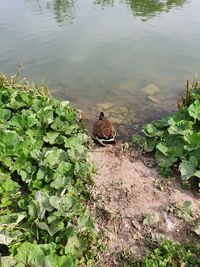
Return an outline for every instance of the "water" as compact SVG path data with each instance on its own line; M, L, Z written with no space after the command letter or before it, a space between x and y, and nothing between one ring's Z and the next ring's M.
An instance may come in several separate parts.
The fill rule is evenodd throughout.
M200 43L200 18L199 14L200 6L200 0L64 0L0 0L0 71L9 74L13 73L19 63L24 63L23 75L29 79L39 81L44 80L53 88L57 88L52 94L61 99L68 99L76 106L86 111L92 120L103 107L107 116L112 119L119 131L119 135L123 136L136 130L140 124L158 117L162 114L169 113L175 109L176 96L183 90L185 79L192 79L193 75L200 70L200 55L199 51ZM143 89L150 84L153 91Z

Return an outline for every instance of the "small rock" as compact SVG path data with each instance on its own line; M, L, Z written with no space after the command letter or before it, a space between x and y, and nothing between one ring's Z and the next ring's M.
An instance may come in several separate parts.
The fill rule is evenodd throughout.
M159 92L160 91L159 87L153 84L150 84L148 85L142 89L143 91L149 95L153 95Z
M96 104L98 105L96 106L104 110L108 110L112 108L114 105L115 104L111 102L108 102L104 103Z
M148 99L154 103L159 104L160 102L160 100L156 97L151 95L147 97L149 98Z
M141 230L141 226L137 220L132 220L132 223L135 228L140 231Z

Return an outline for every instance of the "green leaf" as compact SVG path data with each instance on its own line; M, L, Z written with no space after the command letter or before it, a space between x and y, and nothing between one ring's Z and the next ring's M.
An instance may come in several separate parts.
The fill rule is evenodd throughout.
M132 141L134 144L138 144L144 146L146 142L146 138L144 136L137 134L133 134L132 137Z
M57 137L61 134L57 132L48 132L46 136L43 137L43 140L48 143L53 144L57 143L56 142Z
M4 256L6 257L1 257L0 260L0 266L5 267L15 267L16 266L16 262L12 256Z
M168 146L167 148L167 143L165 142L161 142L157 144L156 148L162 153L167 156L169 151Z
M200 134L198 131L197 133L189 134L186 136L184 138L188 144L185 145L184 148L189 151L195 150L200 148Z
M44 123L49 125L50 124L54 121L54 114L51 106L45 106L47 107L43 107L45 108L41 110L37 113L37 117L40 122Z
M25 131L29 129L37 124L38 124L38 120L35 118L35 114L31 111L23 110L22 109L21 114L16 114L18 115L13 116L9 123L9 125L10 125L14 127L19 131Z
M84 160L88 157L88 149L84 146L80 144L77 144L75 145L68 150L68 154L71 161L72 162L78 162Z
M57 190L65 188L66 186L71 184L72 180L73 179L69 176L57 176L55 180L52 182L51 182L50 186L53 188L57 189Z
M189 115L195 119L196 121L196 119L200 120L200 102L199 100L195 100L195 102L189 106L188 111L189 111Z
M62 220L58 220L58 219L56 220L52 223L48 225L44 222L41 222L37 221L36 223L37 227L48 232L51 235L49 236L53 236L58 232L64 229L64 224Z
M175 134L175 135L177 134L184 135L184 136L188 134L193 133L193 128L192 128L194 124L194 122L192 121L187 121L184 120L177 122L176 125L173 125L168 128L168 132L171 134Z
M4 225L6 225L10 227L11 228L12 228L16 226L26 217L26 213L24 212L20 212L22 213L14 213L0 216L0 227Z
M84 228L89 229L93 229L94 227L94 225L91 218L88 210L86 209L83 215L81 215L78 219L78 223L79 227L83 228L84 230Z
M73 198L70 194L66 194L61 197L53 196L51 196L49 200L50 204L64 215L69 212L70 212L71 208L75 205L75 201L74 196Z
M182 161L179 166L179 171L180 169L182 179L185 181L186 181L193 176L196 176L200 178L200 170L198 170L196 169L198 165L198 161L197 161L196 157L192 156L188 159L190 160L182 160Z
M157 128L152 124L146 124L148 125L144 126L143 132L145 132L143 133L149 137L160 137L164 134L164 130L159 130L161 129Z
M15 231L9 232L7 229L0 227L0 244L3 244L8 246L10 244L20 236L23 234L22 232L17 230Z
M5 122L9 119L11 115L11 111L8 109L1 109L0 114L0 123L4 123Z
M14 131L4 129L0 129L0 143L1 143L5 145L6 145L6 147L10 148L14 148L18 143L22 141L22 138Z
M44 162L53 168L56 168L59 164L60 163L63 161L68 161L68 153L61 149L55 148L50 150L49 150L46 152Z
M200 223L197 223L193 228L192 226L192 231L196 233L196 234L200 236Z

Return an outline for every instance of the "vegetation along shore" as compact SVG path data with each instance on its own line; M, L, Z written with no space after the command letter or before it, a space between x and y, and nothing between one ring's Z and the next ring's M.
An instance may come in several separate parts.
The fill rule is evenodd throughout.
M0 266L7 267L36 267L117 266L143 266L147 267L174 266L200 266L200 203L199 196L200 174L200 84L196 78L192 84L187 83L186 88L177 103L178 109L174 114L162 118L144 126L142 134L133 135L129 144L118 143L104 147L95 146L80 123L79 112L67 101L60 101L50 96L48 89L43 85L30 84L26 80L18 81L18 73L10 78L0 74L0 173Z

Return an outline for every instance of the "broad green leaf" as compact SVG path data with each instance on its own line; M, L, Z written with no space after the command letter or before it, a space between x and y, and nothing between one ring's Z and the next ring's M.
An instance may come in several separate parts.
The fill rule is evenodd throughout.
M50 197L49 201L51 205L63 214L63 216L70 211L73 206L74 204L75 206L75 201L74 197L70 196L72 195L66 194L61 197L53 196Z
M196 169L198 165L198 161L197 161L196 157L192 156L188 159L190 160L182 160L182 161L179 166L179 171L180 169L182 179L185 181L192 177L192 176L196 176L200 178L200 170L198 170Z
M200 236L200 223L197 223L193 228L192 226L192 231L196 233L196 234Z
M41 110L37 113L37 117L40 122L44 123L49 125L50 124L54 121L54 114L51 106L45 106L47 107L43 107L45 108Z
M48 232L51 235L49 236L53 236L58 232L64 229L64 223L60 220L56 219L58 220L55 220L53 223L49 224L49 225L44 222L41 222L37 221L36 223L37 227Z
M86 209L83 215L81 215L78 219L78 223L79 227L83 228L84 229L93 229L94 227L94 225L91 218L88 210Z
M158 143L158 145L156 146L156 150L157 149L162 153L167 156L169 151L169 147L168 149L167 144L166 142L162 142Z
M40 149L34 149L30 152L30 156L35 160L39 162L41 162L43 159L44 161L45 155Z
M67 152L64 151L64 150L56 148L55 148L53 149L52 149L46 152L44 162L53 168L57 167L62 161L68 161L68 156Z
M68 150L68 154L71 161L72 162L78 162L84 160L88 157L88 149L84 146L80 144L77 144L75 145Z
M16 262L12 256L4 256L6 257L1 257L0 260L0 266L5 267L15 267L16 266Z
M9 177L7 177L7 178L2 184L1 182L0 188L2 188L4 194L17 194L15 193L19 192L20 187L18 183L14 181ZM0 175L1 177L1 173Z
M194 99L200 100L200 88L192 90L191 94Z
M0 227L6 225L8 225L6 226L12 228L16 226L26 217L26 213L24 212L20 212L22 213L14 213L0 216Z
M144 136L137 134L133 134L132 137L132 141L134 144L138 144L144 146L146 142L146 138Z
M9 122L9 125L13 126L18 131L25 131L29 129L35 125L38 124L38 120L36 118L35 114L31 111L23 110L21 113L14 116L12 118Z
M61 134L57 132L48 132L46 136L43 137L43 140L48 143L53 144L57 143L56 142L57 137Z
M4 228L0 227L0 244L7 245L7 246L12 243L12 241L17 239L17 238L23 234L22 232L18 230L12 231L9 232L6 228Z
M51 182L50 186L53 188L57 189L57 190L65 188L66 186L71 184L72 180L73 179L69 176L57 176L53 182Z
M16 144L17 144L22 141L22 138L15 132L17 131L13 131L4 129L0 129L0 143L2 143L7 146L6 147L10 148L10 147L12 148L16 146Z
M143 133L149 137L161 137L164 133L164 131L159 129L160 128L156 128L153 124L146 124L148 125L144 126L143 132L145 132Z
M11 111L8 109L1 109L0 112L0 123L4 123L5 122L9 119L11 115Z
M197 133L189 134L186 136L184 138L188 144L185 145L184 148L189 151L195 150L200 148L200 134L198 131Z
M176 155L172 155L168 156L164 155L163 153L158 150L157 150L155 154L155 158L157 163L160 167L165 168L172 166L172 164L176 162L177 161L177 157Z
M173 134L178 135L176 134L184 135L184 136L188 134L193 133L193 129L192 129L194 122L192 121L185 121L183 120L178 122L177 121L176 125L173 125L168 128L168 132L171 134Z
M200 100L195 100L195 102L189 106L188 111L189 111L189 115L195 119L196 121L196 119L200 120Z

